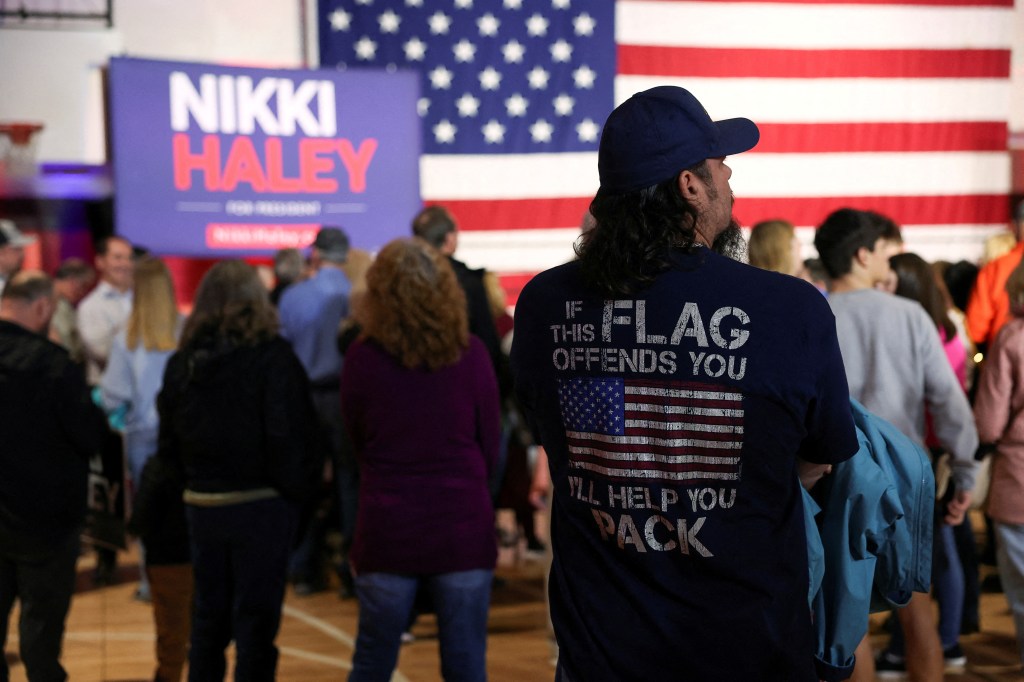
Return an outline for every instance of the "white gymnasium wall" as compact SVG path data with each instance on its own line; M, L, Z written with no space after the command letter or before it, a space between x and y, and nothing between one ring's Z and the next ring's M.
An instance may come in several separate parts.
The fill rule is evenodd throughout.
M100 70L111 56L120 56L286 68L303 66L301 16L301 0L117 0L113 3L114 27L67 30L0 28L0 121L26 121L43 123L45 127L38 139L36 154L39 161L103 163L105 150Z

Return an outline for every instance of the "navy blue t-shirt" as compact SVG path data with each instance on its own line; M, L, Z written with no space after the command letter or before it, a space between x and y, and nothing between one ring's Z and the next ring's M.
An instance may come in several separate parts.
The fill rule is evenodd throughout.
M701 248L677 254L677 264L646 291L620 300L606 300L585 288L576 262L538 274L522 292L516 308L512 366L518 393L548 454L553 481L551 611L563 668L571 680L816 680L813 663L814 643L807 600L808 572L804 521L796 459L832 464L852 456L858 448L832 312L818 290L799 279L750 267Z

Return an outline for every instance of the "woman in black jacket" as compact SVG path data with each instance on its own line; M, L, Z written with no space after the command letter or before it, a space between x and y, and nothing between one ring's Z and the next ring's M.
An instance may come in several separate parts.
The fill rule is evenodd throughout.
M225 678L225 649L234 638L236 649L235 680L274 679L278 652L275 645L286 584L287 561L298 519L299 504L311 493L320 477L323 462L317 439L317 426L305 373L289 344L278 335L277 315L254 269L242 261L225 261L214 266L201 281L192 313L183 330L180 349L169 361L158 403L161 418L159 455L175 461L184 473L186 512L190 531L196 595L189 664L189 680L206 682Z

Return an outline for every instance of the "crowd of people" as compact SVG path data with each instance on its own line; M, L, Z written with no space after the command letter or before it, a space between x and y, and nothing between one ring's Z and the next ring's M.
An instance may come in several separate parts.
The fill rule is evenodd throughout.
M1017 242L984 263L931 263L907 250L896 217L845 207L824 216L814 232L815 260L805 260L794 225L781 217L756 223L745 240L733 216L728 157L755 147L759 128L747 118L713 122L695 96L679 87L659 87L634 95L610 114L599 144L599 183L574 260L536 276L522 292L512 320L495 277L457 261L459 225L444 207L431 205L410 219L410 237L389 242L374 256L352 247L343 228L323 225L309 249L278 252L269 283L244 260L220 261L203 276L188 317L183 316L165 263L116 235L97 244L95 266L70 258L52 276L20 268L29 237L0 220L0 463L0 642L18 599L21 658L30 679L65 679L59 655L80 547L87 470L114 423L121 434L132 499L128 530L140 543L139 599L153 603L157 679L223 680L227 646L235 643L235 679L275 679L276 642L287 585L300 597L338 585L339 597L358 599L359 620L350 681L390 680L404 639L421 608L437 613L442 676L447 680L486 680L487 617L498 551L495 505L513 507L531 549L545 550L533 527L533 506L551 494L550 616L558 646L556 681L686 679L865 680L893 671L932 681L966 662L959 636L978 629L978 549L969 512L983 497L999 574L1024 649L1024 202L1014 218ZM884 651L872 652L867 630L869 611L892 608L892 635ZM96 581L114 580L116 555L99 549ZM835 584L879 599L835 598ZM526 452L536 445L540 455L532 485ZM342 540L335 560L328 537L334 528ZM840 613L842 634L825 626ZM924 475L900 475L923 461Z

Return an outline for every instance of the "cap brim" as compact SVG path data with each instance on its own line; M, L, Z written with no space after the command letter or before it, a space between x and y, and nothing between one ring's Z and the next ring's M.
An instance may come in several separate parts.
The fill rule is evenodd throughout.
M759 130L754 122L745 118L734 118L715 122L719 132L719 139L711 157L729 156L750 150L757 145L760 137Z

